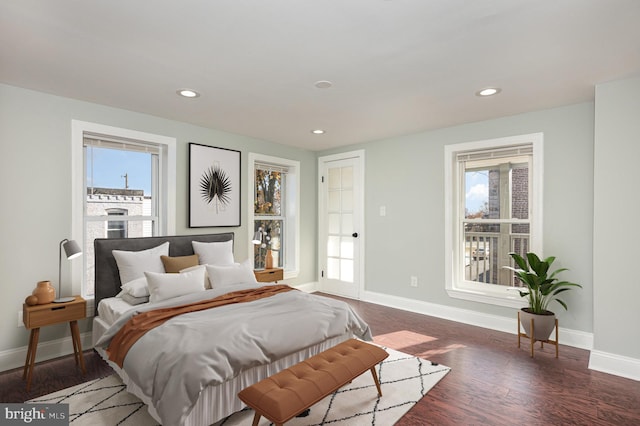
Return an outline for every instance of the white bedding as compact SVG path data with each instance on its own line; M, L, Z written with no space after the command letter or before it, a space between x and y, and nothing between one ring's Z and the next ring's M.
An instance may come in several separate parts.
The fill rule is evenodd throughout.
M272 363L255 367L238 375L232 379L220 385L214 386L208 386L203 389L194 408L185 420L184 426L196 426L211 425L244 408L244 404L237 398L237 394L243 389L280 371L296 364L355 336L350 333L324 341L319 344L299 351ZM160 417L154 408L151 399L145 395L139 387L129 378L127 374L114 363L110 362L103 349L96 347L97 352L104 358L122 379L127 386L127 391L135 395L145 403L150 414L155 420L161 423ZM96 324L97 317L94 321L94 331Z
M316 343L303 345L299 349L288 355L263 361L263 365L256 365L220 383L205 386L196 403L187 418L183 418L184 424L193 425L207 425L215 422L244 407L236 396L238 392L247 386L301 361L355 335L353 330L344 330L332 333ZM101 301L98 311L101 316L94 320L94 342L120 318L124 320L132 315L132 312L139 311L145 305L138 305L133 307L120 299L112 298ZM120 369L111 364L127 385L129 391L141 398L149 407L149 412L159 421L160 417L154 406L153 399L150 394L150 387L145 391L140 387L140 383L135 382ZM143 358L132 371L137 376L148 367L142 368L146 363L148 356L147 352L139 352L145 354ZM203 371L204 364L198 371L198 376ZM266 328L262 333L273 334ZM288 304L289 308L293 308L297 303ZM104 351L100 350L98 345L97 349L104 357ZM306 335L297 337L304 341ZM247 312L239 318L246 318ZM229 313L225 313L224 318L228 317ZM294 308L286 311L296 311ZM254 335L253 339L260 338ZM171 385L168 389L175 388ZM171 423L178 419L172 419Z
M125 313L130 309L134 308L134 307L119 297L112 297L101 300L98 306L98 315L103 322L108 326L110 326L114 323ZM140 307L148 305L148 301L147 303L135 305L135 307Z

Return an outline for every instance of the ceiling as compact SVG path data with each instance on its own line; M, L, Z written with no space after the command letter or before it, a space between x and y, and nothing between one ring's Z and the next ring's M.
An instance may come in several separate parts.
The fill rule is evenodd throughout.
M172 119L311 150L324 149L590 100L594 99L594 85L640 73L640 0L198 0L1 0L0 5L0 81L7 84ZM501 94L483 99L474 93L487 86L502 88ZM192 88L202 95L188 100L175 94L179 88ZM332 82L331 88L318 88L313 84L323 79ZM324 129L327 133L314 136L312 129Z

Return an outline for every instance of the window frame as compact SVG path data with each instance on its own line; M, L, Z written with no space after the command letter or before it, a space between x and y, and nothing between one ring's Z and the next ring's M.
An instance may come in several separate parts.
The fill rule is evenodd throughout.
M284 175L286 180L283 186L285 191L283 209L280 216L269 217L269 219L277 220L284 219L285 227L285 247L284 251L285 257L283 270L285 279L297 278L300 271L300 161L249 152L248 157L248 164L247 169L248 179L247 204L248 208L247 213L248 232L247 245L249 258L253 257L254 245L251 241L256 217L254 210L255 188L255 173L256 163L272 165L276 167L288 168L288 172Z
M445 289L450 297L460 299L515 308L525 307L526 302L513 288L495 284L481 284L472 289L464 283L464 277L460 265L463 261L461 245L464 243L459 224L464 217L464 177L457 156L463 152L484 151L505 148L511 146L531 145L533 152L531 162L530 196L529 205L530 223L529 246L531 251L540 252L543 245L542 225L543 221L543 132L447 145L444 148L445 220Z
M161 152L159 167L159 181L153 189L158 195L158 235L174 235L176 227L176 174L177 142L175 138L171 137L83 121L73 119L71 123L71 154L72 160L71 183L72 194L71 239L81 242L85 241L84 219L85 215L84 209L86 197L85 178L84 140L85 136L136 141L157 146ZM86 295L85 286L85 262L72 262L71 269L71 279L73 294L80 294L88 301L87 312L93 315L93 296Z

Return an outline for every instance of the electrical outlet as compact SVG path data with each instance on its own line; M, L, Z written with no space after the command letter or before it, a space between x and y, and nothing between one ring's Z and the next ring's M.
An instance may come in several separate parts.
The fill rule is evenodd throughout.
M18 312L18 322L17 326L20 327L24 327L23 318L23 312L24 311L20 310Z
M410 286L413 287L418 287L418 280L417 276L411 276L410 279Z

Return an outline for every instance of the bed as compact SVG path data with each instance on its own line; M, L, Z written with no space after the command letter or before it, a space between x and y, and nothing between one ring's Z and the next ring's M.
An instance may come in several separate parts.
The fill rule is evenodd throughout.
M266 298L178 316L144 336L131 347L121 367L108 361L127 386L127 390L146 403L150 414L161 424L210 425L245 407L236 395L242 389L352 337L371 339L369 328L346 303L296 290L278 289L284 292ZM245 282L133 305L117 296L121 293L123 268L119 268L113 251L147 253L168 242L168 257L194 256L193 242L214 246L233 245L233 233L118 239L95 239L95 277L96 313L93 324L93 342L97 352L107 360L106 348L124 323L133 318L158 308L196 304L244 291L271 291L285 286L274 285L267 289L261 283ZM165 371L171 371L173 376L156 383ZM214 268L207 266L207 271L225 271L224 267ZM168 401L180 407L167 407ZM146 273L149 280L155 275Z

